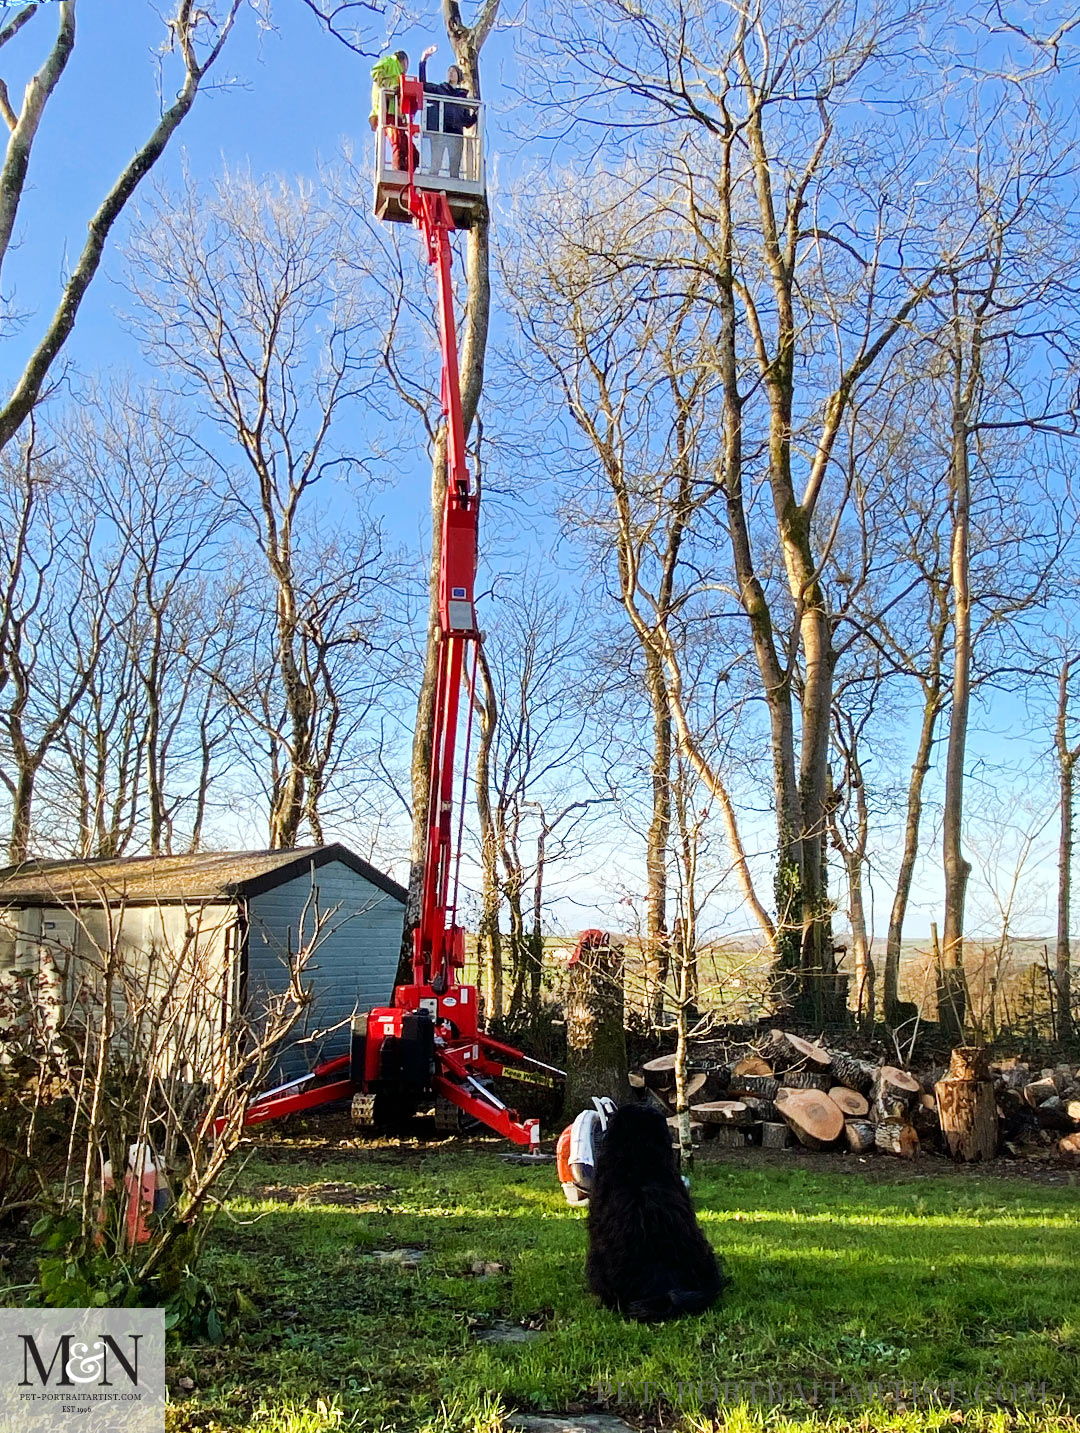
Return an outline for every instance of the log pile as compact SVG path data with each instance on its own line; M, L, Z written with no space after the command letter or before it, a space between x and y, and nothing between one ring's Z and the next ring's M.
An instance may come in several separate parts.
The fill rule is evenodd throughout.
M1065 1065L1039 1070L1016 1060L988 1065L984 1051L969 1046L954 1050L950 1065L916 1074L887 1063L876 1063L781 1030L773 1030L756 1052L730 1065L698 1060L688 1066L686 1087L694 1138L733 1147L753 1144L767 1149L806 1148L868 1155L878 1151L909 1160L925 1148L937 1149L957 1160L990 1159L997 1153L1031 1153L1033 1143L1071 1160L1080 1159L1080 1069ZM675 1108L675 1057L665 1054L642 1065L630 1078L643 1095L673 1117ZM673 1139L677 1139L676 1121L672 1118Z

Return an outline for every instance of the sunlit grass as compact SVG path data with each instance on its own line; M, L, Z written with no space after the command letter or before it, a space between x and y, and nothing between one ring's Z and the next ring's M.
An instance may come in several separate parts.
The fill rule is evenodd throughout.
M171 1372L194 1379L197 1390L169 1409L170 1429L311 1433L333 1430L498 1433L506 1411L609 1406L634 1421L689 1433L775 1429L928 1433L959 1427L997 1433L1080 1428L1070 1412L1080 1401L1080 1231L1076 1191L987 1178L871 1184L856 1174L716 1164L700 1170L693 1190L704 1225L734 1281L725 1303L701 1318L658 1328L626 1323L593 1305L583 1283L584 1216L565 1205L550 1168L527 1169L503 1163L494 1152L442 1150L394 1164L361 1151L328 1164L249 1165L212 1237L204 1269L227 1309L229 1290L240 1289L260 1312L237 1320L225 1347L180 1349ZM478 1343L474 1333L498 1319L540 1330L531 1343ZM356 1187L356 1204L319 1203L319 1182ZM373 1256L403 1246L425 1251L415 1268ZM291 1204L264 1191L290 1182L308 1187L302 1203ZM479 1278L473 1264L501 1264L503 1269ZM906 1390L922 1387L917 1407Z

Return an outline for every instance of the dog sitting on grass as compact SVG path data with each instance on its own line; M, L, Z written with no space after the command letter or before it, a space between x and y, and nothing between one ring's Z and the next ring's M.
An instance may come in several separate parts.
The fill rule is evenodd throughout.
M715 1302L727 1281L713 1251L699 1227L676 1161L667 1124L661 1113L640 1105L623 1105L611 1117L598 1152L589 1206L586 1275L589 1287L605 1306L632 1319L657 1321L703 1311Z

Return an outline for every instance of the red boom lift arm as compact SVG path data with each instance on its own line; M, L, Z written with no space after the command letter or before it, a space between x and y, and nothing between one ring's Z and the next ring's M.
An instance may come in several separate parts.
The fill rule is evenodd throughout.
M244 1123L255 1124L354 1095L354 1108L373 1120L381 1097L392 1105L408 1045L414 1054L410 1088L435 1097L517 1143L534 1146L540 1141L539 1121L521 1120L490 1088L491 1079L502 1077L551 1086L563 1073L484 1034L478 1027L476 989L458 982L457 973L464 965L464 929L458 924L456 882L461 853L461 824L454 830L454 780L461 691L467 655L473 653L471 680L475 680L477 630L474 601L477 554L477 497L467 469L451 270L453 219L448 194L415 185L417 118L425 103L420 81L404 76L399 80L396 123L404 131L408 170L400 200L423 237L428 262L436 269L442 369L441 397L446 426L446 486L441 525L436 682L429 781L429 799L419 921L413 936L412 982L395 988L392 1007L375 1009L354 1021L354 1053L317 1065L310 1075L266 1093L248 1107ZM417 1050L428 1074L416 1074Z

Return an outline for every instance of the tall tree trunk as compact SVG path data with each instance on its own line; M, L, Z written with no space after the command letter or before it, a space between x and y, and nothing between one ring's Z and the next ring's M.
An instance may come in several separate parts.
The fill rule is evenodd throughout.
M475 791L480 828L482 885L481 910L477 935L478 966L481 973L486 1019L501 1020L504 1012L502 949L499 923L501 902L498 872L498 845L491 805L490 759L498 715L497 701L486 656L481 646L478 663L481 688L473 695L479 706L479 731L475 780Z
M869 1029L873 1027L876 1010L876 973L866 923L862 879L863 857L856 852L852 852L845 861L849 890L849 917L852 930L853 961L856 1003L856 1017L862 1027Z
M667 892L667 863L671 818L672 723L662 661L653 647L646 647L646 679L652 712L653 730L652 773L652 812L647 834L646 861L647 887L645 960L646 1014L655 1023L662 1018L664 985L667 978L670 954L666 912Z
M1068 740L1069 682L1073 659L1066 655L1060 668L1055 742L1059 772L1059 834L1056 950L1055 955L1055 995L1057 1038L1064 1042L1072 1038L1070 925L1071 915L1071 869L1073 842L1073 814L1075 765L1080 756L1080 746L1070 747Z
M958 390L955 398L950 475L953 521L950 562L953 597L954 656L951 713L946 763L942 845L945 891L938 1018L954 1039L962 1042L966 1015L966 993L964 975L964 906L971 867L964 857L961 846L964 796L964 770L969 709L971 655L971 604L969 582L970 500L969 432L965 416L967 405Z
M429 613L424 672L419 695L411 761L412 829L408 891L398 975L405 976L411 967L413 935L419 920L428 819L430 770L438 648L438 578L441 561L441 526L446 484L446 426L437 434L432 461L432 552L429 573ZM464 430L467 441L474 424L482 388L490 310L489 222L486 212L478 217L466 237L465 272L467 289L461 331L459 366ZM452 0L443 0L442 11L446 31L471 96L481 98L479 55L498 14L500 0L486 0L473 27L464 24L459 4Z
M899 979L903 928L919 846L923 788L929 769L937 721L941 711L940 672L940 652L934 678L926 688L918 744L909 779L903 849L891 910L887 935L883 983L883 1012L886 1024L897 1025L900 1016Z

